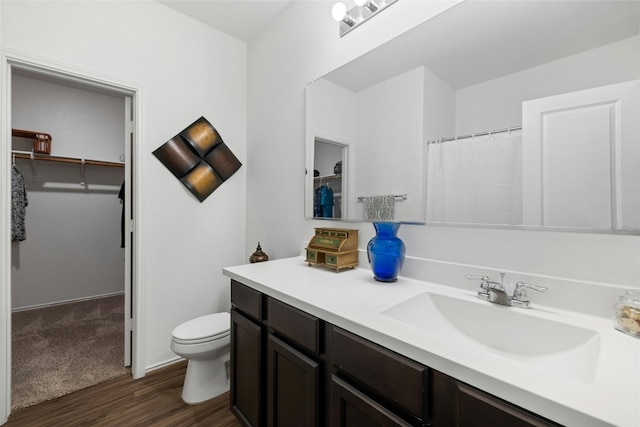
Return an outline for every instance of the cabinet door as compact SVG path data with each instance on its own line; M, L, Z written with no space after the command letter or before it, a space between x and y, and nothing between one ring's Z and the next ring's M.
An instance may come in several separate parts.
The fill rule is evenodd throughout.
M411 427L409 424L367 396L332 374L331 385L331 427Z
M466 427L485 427L498 426L521 427L549 427L555 425L535 415L529 413L508 403L458 382L459 393L458 402L458 425Z
M432 427L494 427L498 426L513 427L559 427L559 425L486 393L460 382L453 378L433 370L433 412L431 422Z
M231 377L230 381L231 401L231 410L244 425L253 427L264 426L264 407L262 398L264 387L264 372L262 359L263 351L263 328L238 312L234 308L231 312Z
M268 426L273 427L314 427L318 425L319 407L319 377L320 365L272 335L268 337L268 385L267 398Z

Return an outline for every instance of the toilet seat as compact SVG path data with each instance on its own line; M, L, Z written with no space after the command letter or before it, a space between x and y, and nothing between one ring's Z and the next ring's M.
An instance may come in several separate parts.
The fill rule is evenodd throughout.
M216 313L199 317L188 321L176 327L172 332L173 342L180 344L197 344L222 339L230 335L230 318L229 313L224 312L222 313Z

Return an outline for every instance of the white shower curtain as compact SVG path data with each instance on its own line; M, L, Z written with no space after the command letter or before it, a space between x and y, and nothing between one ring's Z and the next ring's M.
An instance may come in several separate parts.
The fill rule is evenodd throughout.
M427 221L455 223L510 224L522 224L522 132L518 130L440 143L429 144L427 184Z

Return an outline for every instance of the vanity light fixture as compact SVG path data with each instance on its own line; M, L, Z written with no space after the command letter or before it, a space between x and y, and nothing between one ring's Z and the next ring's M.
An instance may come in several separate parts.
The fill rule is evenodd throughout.
M398 0L354 0L355 6L348 10L345 3L339 2L335 4L332 9L332 15L333 19L339 22L339 31L341 37L397 1Z

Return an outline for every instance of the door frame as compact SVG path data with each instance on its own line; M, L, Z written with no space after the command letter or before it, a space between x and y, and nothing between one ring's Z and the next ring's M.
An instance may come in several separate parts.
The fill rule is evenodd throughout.
M142 240L140 222L142 207L140 185L142 174L142 151L140 147L142 123L142 91L140 86L119 81L82 70L48 62L42 59L3 49L1 56L0 76L0 123L0 206L11 207L11 184L10 171L11 147L11 78L14 69L28 70L39 74L69 81L87 87L99 88L131 98L131 111L132 121L127 127L127 133L130 137L129 145L130 153L125 159L125 178L128 190L125 201L133 212L133 219L124 223L133 249L125 248L125 264L131 268L131 287L124 290L129 295L131 318L126 320L130 322L132 331L131 342L131 370L133 378L145 377L144 356L144 347L139 335L143 328L143 292L141 245ZM11 411L11 241L10 237L11 217L10 208L0 209L0 423L5 424Z

